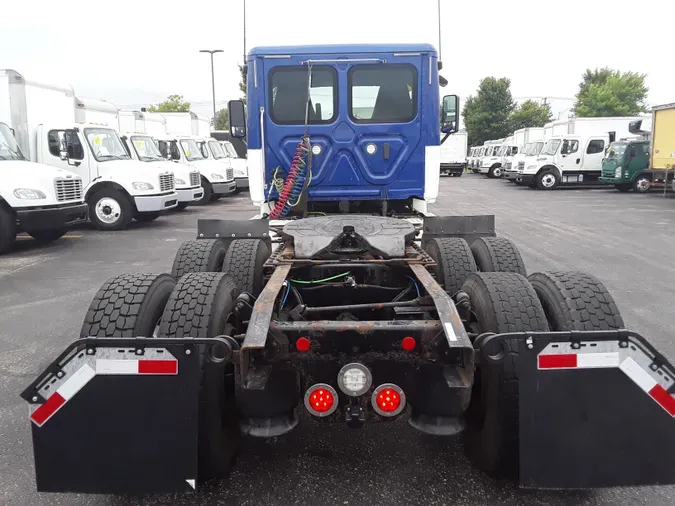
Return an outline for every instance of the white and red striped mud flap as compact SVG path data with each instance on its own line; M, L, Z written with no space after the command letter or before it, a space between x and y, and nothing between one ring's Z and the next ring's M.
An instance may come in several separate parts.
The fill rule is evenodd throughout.
M30 418L39 428L52 417L92 379L97 375L178 375L178 360L165 349L146 349L142 356L135 355L135 349L114 349L98 348L94 355L89 355L82 351L62 367L64 374L62 378L54 376L46 380L38 392L47 400L42 404L30 406Z
M642 390L646 393L671 416L675 418L675 397L669 391L675 381L671 374L659 367L655 367L653 361L646 352L639 347L631 343L624 347L620 346L618 341L608 341L604 342L582 342L579 348L574 348L571 343L552 343L546 346L538 356L538 370L547 370L605 368L619 368Z

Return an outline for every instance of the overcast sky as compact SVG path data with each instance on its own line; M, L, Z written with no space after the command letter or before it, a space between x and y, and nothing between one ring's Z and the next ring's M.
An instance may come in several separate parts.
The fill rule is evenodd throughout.
M211 115L211 81L209 55L198 53L199 49L222 49L226 52L215 55L216 97L220 109L228 99L239 97L237 64L243 60L243 0L173 2L150 0L83 1L29 0L3 3L0 36L0 66L15 69L30 79L71 84L79 96L105 99L121 106L139 106L160 101L168 94L181 94L194 103L196 112ZM553 3L524 0L498 1L464 1L442 0L442 73L450 83L443 91L465 97L474 92L482 76L510 77L513 97L574 97L584 69L604 66L646 73L650 105L675 101L675 68L672 20L675 16L675 2L662 0L622 1L575 0ZM399 0L400 9L393 8L395 0L312 0L307 2L276 0L247 0L247 46L324 43L427 42L438 45L436 0ZM572 105L572 100L552 100L556 113Z

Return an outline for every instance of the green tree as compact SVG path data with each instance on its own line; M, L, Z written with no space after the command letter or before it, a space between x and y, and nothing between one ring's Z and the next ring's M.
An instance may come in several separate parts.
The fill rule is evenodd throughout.
M191 106L190 102L185 102L182 95L169 95L166 100L160 103L155 106L150 106L148 109L149 112L189 112Z
M593 70L587 69L582 78L573 111L576 116L585 117L634 116L646 110L645 101L648 91L645 81L646 75L633 72L626 72L605 68L599 69Z
M216 114L214 129L217 130L224 130L229 131L229 116L228 109L227 108L219 110Z
M239 88L243 95L242 101L246 102L247 84L247 76L248 64L238 65L241 76L240 79Z
M511 114L509 118L509 128L510 132L514 132L519 129L531 127L542 127L552 120L552 114L550 104L539 105L535 100L526 100L515 109Z
M476 96L470 96L466 101L462 111L465 125L468 135L468 141L471 146L483 144L487 140L491 140L505 137L510 131L508 119L516 107L510 91L510 79L504 78L487 77L481 80Z

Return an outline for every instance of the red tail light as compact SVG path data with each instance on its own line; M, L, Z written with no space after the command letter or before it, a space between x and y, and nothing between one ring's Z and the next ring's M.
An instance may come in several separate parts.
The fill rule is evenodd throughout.
M334 388L326 384L319 383L312 386L308 389L305 395L304 401L306 409L314 416L321 417L327 416L331 414L337 409L338 403L338 398L337 393Z
M404 337L401 343L403 350L407 351L411 351L415 349L416 345L416 341L413 337L407 336L408 337Z
M406 403L406 398L402 389L394 384L389 383L378 386L374 391L371 398L372 405L375 411L382 416L392 417L401 413L405 407Z

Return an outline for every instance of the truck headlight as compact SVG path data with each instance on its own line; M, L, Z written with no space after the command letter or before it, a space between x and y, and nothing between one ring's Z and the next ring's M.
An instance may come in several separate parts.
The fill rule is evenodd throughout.
M24 188L18 188L13 191L14 196L19 199L34 200L42 199L46 199L46 195L41 191L36 189Z
M136 190L142 191L153 190L154 188L155 187L151 184L146 182L132 182L132 187Z
M247 176L246 172L248 172L244 169L234 169L234 172L235 176L240 177L245 177Z
M212 176L211 177L216 180L220 180L224 179L224 176L220 174L214 173L210 175Z
M535 172L536 170L536 165L531 165L527 167L526 172Z
M178 185L185 185L186 183L183 179L177 178L175 178L175 184Z
M620 178L621 176L621 170L622 170L620 166L616 168L614 176L616 177L614 178Z

